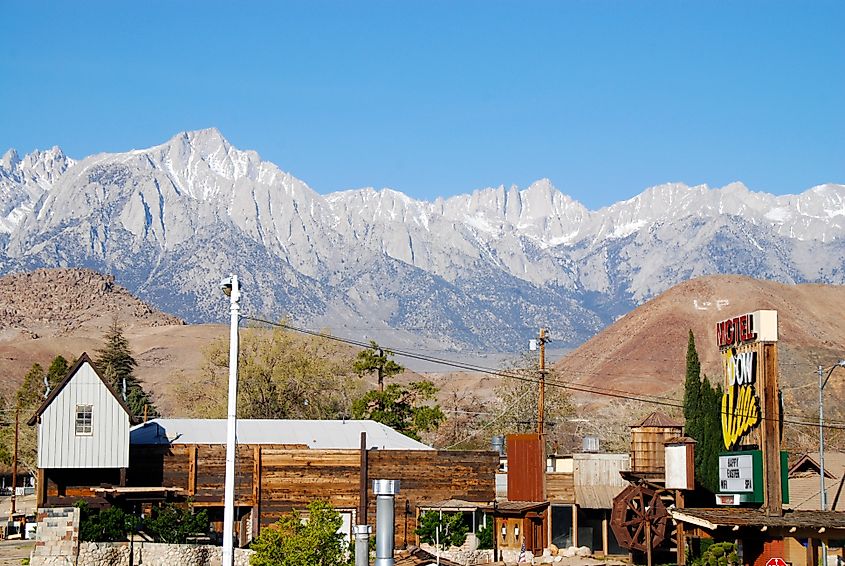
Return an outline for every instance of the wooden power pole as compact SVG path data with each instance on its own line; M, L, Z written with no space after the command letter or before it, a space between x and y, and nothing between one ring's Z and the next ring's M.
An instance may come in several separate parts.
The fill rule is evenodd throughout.
M538 385L539 386L538 403L538 434L544 434L544 430L545 376L545 344L547 340L545 328L540 328L538 341L539 343L539 369L540 377Z
M14 450L12 468L12 484L11 507L11 511L10 516L16 513L16 499L17 477L18 451L19 429L19 411L20 407L18 403L15 412Z

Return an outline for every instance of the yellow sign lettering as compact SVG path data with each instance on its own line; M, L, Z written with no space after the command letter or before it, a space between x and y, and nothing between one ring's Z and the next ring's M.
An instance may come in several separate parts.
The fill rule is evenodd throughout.
M759 423L759 403L752 385L742 385L735 384L728 386L722 398L721 417L724 446L729 450L733 448L741 438Z

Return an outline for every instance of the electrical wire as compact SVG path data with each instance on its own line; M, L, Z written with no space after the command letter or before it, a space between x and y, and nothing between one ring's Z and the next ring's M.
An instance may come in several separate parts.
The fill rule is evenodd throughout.
M676 408L684 408L682 403L669 398L639 394L633 392L580 384L565 383L554 380L546 379L544 383L548 386L613 398L636 401L655 405ZM454 361L391 348L386 346L380 346L383 350L391 352L396 355L460 369L537 384L539 379L516 373L489 368L483 366ZM310 330L284 323L279 323L242 314L242 319L277 327L308 335L364 348L373 348L371 343L353 339L339 337L329 333ZM818 428L820 423L803 420L787 419L784 414L782 423ZM822 424L823 428L830 430L845 430L845 423L840 422ZM758 419L782 422L772 417L766 417L758 413ZM752 416L748 414L739 413L734 415L741 417ZM799 416L797 418L807 418Z

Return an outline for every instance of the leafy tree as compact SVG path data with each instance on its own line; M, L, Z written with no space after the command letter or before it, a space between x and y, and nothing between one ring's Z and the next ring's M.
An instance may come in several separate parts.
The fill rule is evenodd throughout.
M209 522L206 509L194 514L191 509L187 509L171 504L167 504L158 508L154 508L150 517L145 519L142 527L145 533L151 536L158 542L173 544L185 544L189 537L199 533L204 534L208 532Z
M405 370L403 367L390 358L395 354L391 351L382 349L375 341L371 340L369 348L362 350L357 354L353 367L356 373L360 376L368 375L374 372L377 374L378 382L378 389L381 393L384 388L384 379L398 374Z
M136 529L140 523L140 519L128 513L117 507L112 507L100 510L95 510L90 507L87 502L79 501L74 505L80 509L80 525L79 536L81 541L102 542L112 542L126 540L128 533Z
M43 402L46 396L47 390L53 390L66 375L68 368L68 361L60 355L54 358L46 373L40 364L35 363L25 375L23 380L12 399L6 402L6 421L10 426L0 428L0 460L8 465L12 463L14 448L14 425L15 411L18 411L20 422L18 448L18 461L20 469L35 473L37 466L37 433L35 428L26 426L26 422Z
M254 418L325 419L350 417L352 401L361 389L361 381L352 373L353 351L323 337L303 336L281 329L247 329L241 332L239 360L238 418ZM192 417L225 417L228 379L229 344L227 338L216 341L204 352L205 361L199 384L192 382L177 388L176 397Z
M515 433L535 432L537 428L539 393L537 381L539 377L539 366L537 358L526 355L505 364L499 385L495 389L496 395L501 401L497 409L505 408L504 413L500 412L493 416L494 424L486 430L493 434L504 435ZM564 389L550 384L564 380L553 370L547 370L544 400L544 411L547 440L552 442L565 440L562 436L565 432L565 427L560 426L574 411L568 392Z
M352 562L348 555L348 550L343 535L338 532L342 524L340 514L331 507L327 502L316 500L309 503L306 521L297 510L287 514L269 528L263 530L257 539L252 542L251 547L255 552L250 561L251 566L351 566Z
M489 516L486 524L479 529L477 533L478 547L480 549L494 549L494 538L495 534L494 531L495 523L492 516Z
M373 420L382 423L407 436L419 440L421 434L433 431L445 417L438 404L430 404L435 398L437 389L431 381L423 380L404 386L394 383L387 386L382 393L373 389L352 403L353 418Z
M707 378L700 373L700 363L693 334L690 329L688 340L684 400L685 433L697 441L695 449L695 473L697 482L707 489L715 493L718 489L718 457L722 444L721 421L721 385L714 389Z
M124 382L126 387L126 403L133 416L144 415L146 406L147 415L153 417L159 415L151 399L134 374L137 363L133 356L127 339L117 318L115 318L104 336L105 343L102 349L97 350L97 356L96 363L99 370L103 372L103 376L119 394L123 393Z
M462 513L458 512L450 513L443 513L433 510L424 512L420 515L416 532L422 542L434 545L439 541L441 549L463 545L467 537L468 527L464 521ZM437 532L439 528L439 536Z
M23 381L15 394L16 402L16 406L22 410L35 409L42 403L46 395L46 389L44 385L44 380L46 375L42 366L35 362L30 369L25 375Z

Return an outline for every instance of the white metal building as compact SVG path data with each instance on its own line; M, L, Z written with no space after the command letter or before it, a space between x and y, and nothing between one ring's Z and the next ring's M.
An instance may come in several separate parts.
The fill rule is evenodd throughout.
M38 467L42 469L93 468L126 469L129 465L129 443L130 413L125 403L93 366L87 354L83 353L63 381L53 389L29 421L30 425L38 424Z

